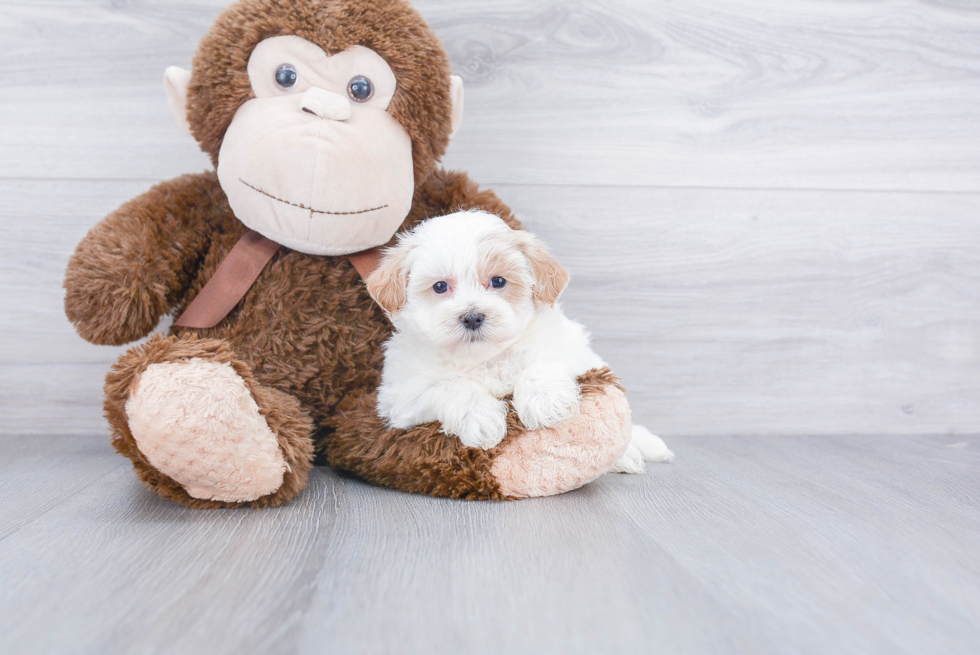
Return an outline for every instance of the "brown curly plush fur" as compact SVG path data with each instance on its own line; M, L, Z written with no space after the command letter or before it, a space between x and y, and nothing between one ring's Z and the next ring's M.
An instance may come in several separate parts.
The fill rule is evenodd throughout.
M497 447L486 451L463 446L458 438L446 436L437 422L423 424L407 430L389 430L378 416L376 410L376 392L372 392L350 398L338 408L338 430L325 445L330 462L376 484L434 496L468 499L510 499L501 493L497 482L489 472L494 456L512 441L526 436L527 430L512 410L508 415L507 437ZM622 390L618 380L608 368L590 371L578 378L583 395L602 393L610 385Z
M291 498L306 487L313 456L310 434L313 428L313 422L295 397L262 385L254 378L248 365L239 360L225 341L156 335L144 344L129 351L114 365L106 378L104 412L113 432L112 446L119 452L130 458L139 477L147 487L162 496L194 508L212 508L242 505L246 503L231 503L193 498L178 484L152 466L138 448L128 426L125 404L143 372L152 364L199 358L220 363L229 363L243 380L255 399L270 429L277 435L280 448L288 465L282 485L278 491L247 504L258 507L277 505Z
M351 402L372 393L379 383L382 360L381 344L391 332L385 316L368 294L362 280L346 258L314 256L283 248L268 264L238 306L215 328L200 330L173 328L176 339L155 339L123 356L107 377L105 409L116 449L131 459L144 484L159 494L194 507L237 506L233 503L192 499L178 484L152 467L138 450L126 423L125 403L140 373L151 363L196 357L231 362L244 379L263 412L278 412L290 427L289 433L278 431L272 418L266 417L285 449L296 450L303 462L279 492L249 504L260 507L285 502L303 488L312 457L314 430L322 448L343 419L337 407L344 398ZM66 313L84 339L101 344L123 344L148 334L166 311L179 314L197 294L247 228L234 217L214 173L183 176L157 185L107 217L84 238L69 262L66 278ZM511 226L520 227L508 208L490 191L480 189L465 174L436 170L416 192L413 209L403 224L403 230L430 216L460 209L482 209L502 215ZM472 453L465 456L484 463L479 483L456 475L447 450L444 488L460 486L456 496L495 498L499 495L489 474L489 460L485 453ZM358 456L369 456L369 444L345 457L329 458L332 464L355 471ZM407 437L396 451L410 469L415 450ZM366 476L371 482L394 485L389 476ZM444 438L443 443L450 451L459 447ZM365 434L355 426L347 435Z
M213 329L172 328L170 337L157 336L121 357L106 378L105 411L117 450L131 459L144 485L159 494L192 507L234 507L240 504L191 498L180 485L153 467L139 450L127 423L125 404L149 364L197 358L231 364L245 382L274 434L291 469L279 491L246 505L271 506L287 501L304 488L316 445L332 463L377 484L442 496L491 499L504 497L490 470L496 451L470 450L430 425L403 432L384 429L373 408L383 358L381 344L389 336L389 324L347 258L314 256L283 248L269 262L236 308ZM434 168L448 141L450 128L449 69L444 51L417 13L401 0L246 0L227 9L204 38L196 56L188 98L190 124L203 149L216 161L224 133L238 107L252 95L245 67L251 50L262 38L294 33L322 46L329 54L359 43L375 50L387 60L397 76L398 88L389 109L412 137L416 182L412 209L400 229L404 230L429 217L464 209L482 209L499 215L517 230L521 226L492 191L481 190L464 174ZM65 312L83 338L98 344L124 344L146 336L166 313L181 314L247 229L234 215L214 173L202 173L161 183L102 220L80 243L65 272ZM583 393L596 393L615 380L603 372L583 380ZM514 418L506 443L525 433Z

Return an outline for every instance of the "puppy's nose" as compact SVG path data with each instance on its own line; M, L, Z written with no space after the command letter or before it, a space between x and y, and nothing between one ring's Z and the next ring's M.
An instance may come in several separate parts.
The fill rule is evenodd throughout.
M479 314L471 312L462 316L460 320L467 330L476 330L480 328L484 322L485 318L485 315L481 313Z

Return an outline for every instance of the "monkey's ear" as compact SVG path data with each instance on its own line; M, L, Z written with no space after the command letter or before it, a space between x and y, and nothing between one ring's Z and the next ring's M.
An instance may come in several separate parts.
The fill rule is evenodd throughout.
M463 82L461 77L453 75L450 77L451 83L451 100L452 104L451 117L451 128L450 139L454 136L458 130L462 120L464 101Z
M178 125L186 134L191 135L191 131L187 117L187 92L191 76L191 72L176 66L166 68L164 83L169 105Z
M379 266L366 280L367 289L372 298L376 301L389 316L398 313L407 301L407 286L408 282L407 257L409 248L404 245L399 245L386 251L384 257Z

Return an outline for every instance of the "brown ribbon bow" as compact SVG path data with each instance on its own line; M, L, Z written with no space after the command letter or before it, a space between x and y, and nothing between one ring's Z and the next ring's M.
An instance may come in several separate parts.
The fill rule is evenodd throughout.
M236 244L222 261L211 278L177 320L174 326L199 329L215 327L237 305L281 246L253 230L249 230ZM362 278L367 278L376 267L382 256L380 248L374 248L347 256Z

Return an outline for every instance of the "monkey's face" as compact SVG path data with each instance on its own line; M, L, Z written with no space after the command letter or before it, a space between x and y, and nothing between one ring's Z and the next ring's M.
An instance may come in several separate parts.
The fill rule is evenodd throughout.
M297 36L280 36L261 41L251 53L247 69L254 96L237 110L221 144L217 174L235 215L248 227L294 250L317 255L344 255L387 243L410 211L414 190L412 142L404 127L386 111L396 89L396 77L383 58L364 46L354 46L329 57L319 46Z

